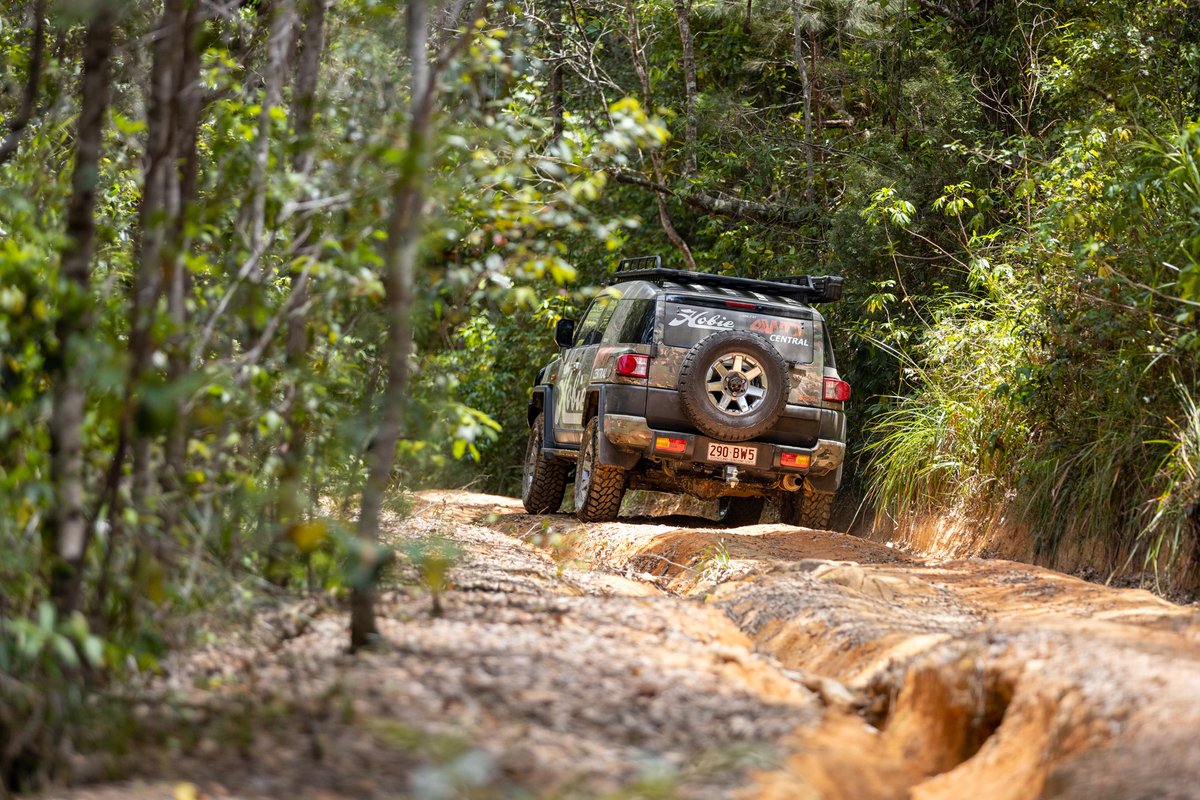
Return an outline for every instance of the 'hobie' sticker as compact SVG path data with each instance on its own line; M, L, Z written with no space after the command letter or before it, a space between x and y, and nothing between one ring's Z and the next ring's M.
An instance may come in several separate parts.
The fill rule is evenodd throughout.
M667 324L672 327L683 325L692 328L715 330L732 330L736 327L733 320L717 312L707 312L696 309L683 308L678 310L675 318Z

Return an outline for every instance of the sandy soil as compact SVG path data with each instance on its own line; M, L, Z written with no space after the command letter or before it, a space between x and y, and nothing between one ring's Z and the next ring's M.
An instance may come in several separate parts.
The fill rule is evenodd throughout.
M637 518L583 526L567 515L529 516L511 499L459 492L420 494L415 517L392 525L391 542L443 536L462 549L440 619L430 616L430 600L412 568L398 567L379 603L385 647L353 657L344 654L345 611L313 600L266 609L243 635L174 658L169 678L144 688L137 701L142 724L135 739L137 780L50 793L62 798L370 797L999 798L1200 798L1200 609L1173 605L1142 590L1108 588L1036 567L1007 561L916 559L877 543L836 533L767 525L728 530L696 517Z

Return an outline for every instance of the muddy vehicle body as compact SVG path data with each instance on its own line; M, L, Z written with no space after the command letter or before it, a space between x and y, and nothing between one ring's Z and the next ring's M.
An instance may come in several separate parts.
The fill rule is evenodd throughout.
M768 501L778 504L784 522L826 528L842 472L846 437L844 406L851 388L838 376L826 324L813 305L841 298L841 278L804 276L767 281L663 269L658 257L625 260L579 321L559 320L555 333L560 356L538 372L528 410L530 428L523 478L523 502L531 513L557 512L573 471L576 516L585 521L615 519L624 493L629 488L688 494L702 499L721 499L726 522L753 524Z

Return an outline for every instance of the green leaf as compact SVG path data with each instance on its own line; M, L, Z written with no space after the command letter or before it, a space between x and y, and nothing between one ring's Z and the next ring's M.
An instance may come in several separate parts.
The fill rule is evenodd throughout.
M76 669L79 665L79 659L78 654L73 644L69 638L56 634L51 639L52 646L59 658L61 664L65 666L69 669Z
M90 635L83 640L82 647L85 657L90 665L97 668L103 667L104 661L104 643L98 636Z

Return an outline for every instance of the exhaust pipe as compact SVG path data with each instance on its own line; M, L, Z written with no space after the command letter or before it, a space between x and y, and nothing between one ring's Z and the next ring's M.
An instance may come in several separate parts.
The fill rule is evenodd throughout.
M800 489L803 483L803 479L801 476L791 475L786 475L781 479L780 484L782 488L788 491L796 491Z

